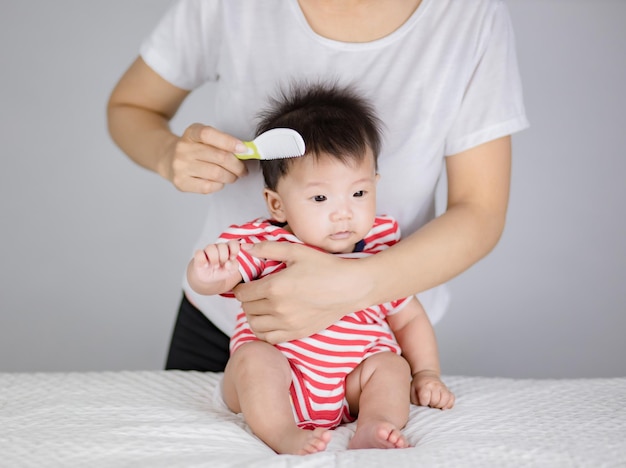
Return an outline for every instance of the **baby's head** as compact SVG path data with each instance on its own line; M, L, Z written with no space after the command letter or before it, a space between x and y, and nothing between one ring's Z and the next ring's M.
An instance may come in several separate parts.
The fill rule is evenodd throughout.
M266 188L265 197L271 216L277 221L287 223L287 227L304 243L335 253L351 252L356 244L371 229L376 213L377 158L381 144L380 122L370 104L350 88L317 84L292 88L273 101L271 108L263 112L257 130L257 135L273 128L291 128L299 132L305 141L306 153L301 157L261 161Z
M373 106L350 87L342 87L333 84L291 85L288 91L282 91L277 98L272 99L271 106L260 114L261 119L257 127L257 136L266 131L275 128L291 128L299 132L303 138L306 146L305 157L332 157L347 164L358 163L366 157L366 149L370 149L374 159L375 169L381 144L381 123L374 111ZM287 158L261 162L262 169L266 187L275 191L279 178L287 174L292 163L298 163L301 158Z

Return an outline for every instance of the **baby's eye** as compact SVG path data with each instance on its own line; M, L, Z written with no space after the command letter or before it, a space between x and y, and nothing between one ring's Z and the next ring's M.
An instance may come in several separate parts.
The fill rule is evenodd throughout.
M365 190L361 190L356 192L352 195L355 197L363 197L366 193L366 191Z
M313 197L314 201L318 202L322 202L327 200L326 196L322 195L317 195Z

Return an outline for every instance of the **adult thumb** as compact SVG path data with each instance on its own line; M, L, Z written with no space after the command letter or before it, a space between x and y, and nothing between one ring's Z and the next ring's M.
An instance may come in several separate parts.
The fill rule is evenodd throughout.
M298 259L301 254L301 249L306 249L306 246L295 244L288 242L264 241L257 243L245 243L241 245L242 250L255 257L280 261L288 264L293 262Z

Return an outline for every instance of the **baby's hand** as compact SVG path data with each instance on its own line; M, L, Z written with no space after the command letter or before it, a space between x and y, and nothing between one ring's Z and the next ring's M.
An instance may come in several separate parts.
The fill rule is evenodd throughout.
M454 394L450 391L442 381L437 373L432 371L421 371L416 373L413 377L411 388L411 402L416 405L425 406L442 409L449 409L453 407L455 400Z
M193 263L193 270L196 277L199 281L207 283L220 281L231 276L233 272L238 270L238 265L236 258L240 250L240 243L236 240L232 240L225 243L209 244L203 250L199 250L194 254Z

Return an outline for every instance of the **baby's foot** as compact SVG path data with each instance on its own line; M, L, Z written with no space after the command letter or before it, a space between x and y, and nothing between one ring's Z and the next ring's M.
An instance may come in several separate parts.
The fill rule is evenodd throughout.
M288 454L305 455L320 452L326 449L331 438L331 431L325 428L317 428L313 430L298 429L282 435L279 442L273 447L277 453Z
M410 446L400 430L390 423L385 421L373 421L363 424L357 422L357 428L355 434L350 441L348 445L348 449L381 448L406 448Z

